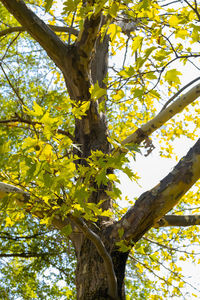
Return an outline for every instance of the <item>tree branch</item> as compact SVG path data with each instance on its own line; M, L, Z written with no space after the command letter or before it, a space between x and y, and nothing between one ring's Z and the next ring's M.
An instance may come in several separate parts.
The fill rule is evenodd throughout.
M12 185L1 182L0 183L0 199L5 198L3 197L10 193L12 194L16 194L16 200L17 200L23 203L23 202L26 203L30 198L30 194L17 187Z
M189 226L200 225L200 215L167 215L163 217L154 225L155 228L159 227L176 226L182 226L184 227Z
M55 34L51 28L47 25L33 12L27 7L23 0L0 0L0 1L27 31L41 46L45 50L49 56L63 73L69 94L71 99L82 100L86 100L90 99L90 92L89 94L90 83L89 64L98 34L102 19L101 12L96 13L95 11L91 16L86 18L76 41L74 45L67 45Z
M5 76L8 83L11 88L17 97L19 101L21 104L22 105L24 105L24 102L19 93L10 80L5 71L3 67L1 61L0 63L0 67L4 75Z
M67 51L68 47L53 31L50 27L43 22L35 13L30 10L22 0L0 0L1 2L8 10L18 21L36 41L40 42L39 43L49 56L56 64L62 70L62 60L63 54Z
M200 79L200 77L198 77L196 78L187 84L179 90L178 91L178 92L173 95L164 105L161 110L162 111L175 99L187 88L191 86L191 85L197 81L199 81Z
M102 258L104 262L105 269L107 274L109 286L109 297L110 295L112 300L113 299L119 300L118 296L117 287L117 281L112 260L103 243L99 236L88 227L85 222L81 219L71 215L69 217L75 224L84 234L88 239L90 239L95 246L99 254Z
M48 25L48 27L50 27L54 32L67 33L75 35L73 36L78 36L79 31L71 27L60 26L52 25ZM23 32L27 30L25 27L19 26L15 26L17 27L11 27L7 29L0 31L0 37L4 36L8 34L10 34L14 32Z
M1 258L16 257L21 257L25 258L36 257L43 257L47 255L51 255L55 256L58 254L56 253L44 253L28 252L22 252L20 253L0 253L0 258L3 257Z
M12 235L7 232L2 231L1 233L0 231L0 239L13 240L13 241L26 240L40 238L41 240L41 236L45 234L47 232L43 233L45 232L37 233L32 235L22 236Z
M45 127L43 123L37 121L33 121L25 119L22 118L18 116L18 118L14 118L10 119L0 120L0 124L18 123L22 123L26 124L33 125L33 126L39 124L37 125L42 125L40 126ZM68 131L61 129L58 128L56 131L57 133L67 136L73 141L74 141L74 136L69 133Z
M160 182L160 183L150 190L142 194L135 203L115 226L111 234L111 238L119 239L118 235L118 231L121 227L124 233L122 239L124 239L131 243L131 241L136 242L153 226L175 206L181 198L200 177L200 138L193 147L189 151L186 156L182 158L172 171L164 178Z
M32 215L41 219L48 215L48 217L54 214L53 218L52 219L52 224L55 228L60 230L64 227L69 224L69 220L61 215L55 215L55 210L51 210L51 208L50 207L46 207L44 203L43 203L38 199L37 198L34 202L34 209L32 213L32 206L33 206L30 198L30 194L15 186L2 182L0 182L0 200L3 200L2 199L10 194L12 195L12 199L18 207L24 206L24 208L27 212L32 214ZM37 203L38 201L40 205L38 209L37 204ZM30 204L29 206L27 205Z
M139 144L144 140L156 130L178 113L182 111L186 106L190 104L200 96L200 84L197 84L192 88L185 94L182 95L175 101L170 105L163 110L155 117L140 128L139 128L132 134L122 141L121 144L124 145L131 143L135 144Z
M102 22L101 12L100 12L97 14L94 13L90 18L87 17L84 22L82 30L79 33L77 40L75 44L78 50L81 54L84 53L88 60L91 56L91 54L98 36L97 35L98 32L100 28L101 20Z

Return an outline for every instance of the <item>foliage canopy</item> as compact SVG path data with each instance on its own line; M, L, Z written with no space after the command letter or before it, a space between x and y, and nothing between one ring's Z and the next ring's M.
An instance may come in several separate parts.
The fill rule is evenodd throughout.
M200 174L199 161L200 151L199 140L170 174L160 181L157 187L141 195L137 201L134 197L123 199L120 184L120 174L125 173L128 178L136 182L140 179L132 167L138 155L151 155L155 145L162 157L178 158L174 143L178 138L197 140L200 125L198 97L200 93L199 77L195 77L199 68L199 53L200 11L197 1L127 1L27 0L1 0L0 9L0 87L0 182L21 188L17 194L0 187L1 209L0 249L1 279L0 296L4 299L75 299L75 285L79 285L75 275L76 262L79 258L74 235L79 229L79 234L92 241L105 264L108 278L115 277L116 269L112 274L109 258L116 251L129 254L126 269L126 299L165 299L171 297L182 297L188 286L190 299L200 292L183 278L179 261L190 260L198 264L200 260L196 254L199 242L199 181ZM113 246L107 246L108 227Z

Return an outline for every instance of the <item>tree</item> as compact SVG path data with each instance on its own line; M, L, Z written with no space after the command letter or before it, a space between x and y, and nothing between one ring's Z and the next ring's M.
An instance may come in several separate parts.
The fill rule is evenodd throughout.
M175 260L179 240L199 241L192 226L200 224L200 216L196 214L198 202L200 167L200 139L159 184L143 194L136 200L129 200L129 210L120 207L119 171L123 172L132 180L138 179L128 162L136 158L136 153L143 151L148 155L154 148L153 142L157 139L161 143L160 154L172 158L173 140L182 136L193 139L198 135L200 122L198 118L199 106L197 99L200 93L199 76L181 88L181 74L189 64L198 70L199 53L196 47L199 43L199 27L200 17L197 1L121 1L88 1L68 0L64 2L48 0L1 0L0 10L1 14L1 121L1 181L0 185L3 225L1 232L2 243L1 256L7 259L13 257L8 269L2 267L2 272L17 294L25 299L35 298L46 299L50 294L52 299L72 299L74 260L77 262L75 279L77 299L125 299L125 267L128 274L135 274L127 285L127 299L155 299L152 291L154 276L161 281L161 290L156 297L175 295L180 295L182 283ZM40 277L35 276L43 267L59 269L72 285L63 291L56 283L52 288ZM169 261L172 256L171 273L167 279L159 274L159 263L163 269L168 267L161 259ZM3 284L1 294L5 298L12 294ZM185 260L190 253L187 249L182 251L185 255L178 258ZM193 212L189 216L182 213L188 210ZM171 98L162 106L162 99ZM145 272L153 274L148 279ZM195 183L197 188L189 190ZM59 251L63 256L55 257ZM27 261L19 260L23 256ZM64 277L57 275L59 280Z

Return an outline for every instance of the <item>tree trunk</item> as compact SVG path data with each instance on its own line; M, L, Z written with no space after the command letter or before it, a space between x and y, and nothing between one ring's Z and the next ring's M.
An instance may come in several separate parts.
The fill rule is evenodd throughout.
M80 250L77 254L76 284L77 292L77 300L106 300L110 299L115 300L109 296L108 287L108 279L105 271L104 264L103 260L97 251L96 248L90 240L84 239ZM125 300L125 296L124 281L126 261L129 253L123 253L116 250L110 253L114 265L115 273L117 278L117 282L118 294L119 300Z

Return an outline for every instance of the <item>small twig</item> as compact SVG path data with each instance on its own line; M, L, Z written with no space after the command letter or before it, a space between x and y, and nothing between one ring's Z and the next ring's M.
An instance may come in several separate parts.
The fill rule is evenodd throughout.
M45 232L37 233L32 235L22 236L14 236L6 232L0 232L0 239L13 240L13 241L24 240L34 239L38 237L42 237L40 236L43 235L47 232L43 233Z
M131 36L129 36L126 42L126 46L125 51L124 58L122 66L122 70L124 67L127 55L128 49L128 45L130 37Z
M20 253L0 253L0 257L22 257L26 258L35 257L44 257L48 255L58 256L57 255L57 253L53 252L55 253L45 253L29 252L22 252Z
M74 18L75 20L76 9L73 14L73 15L70 28L73 28ZM68 41L68 46L70 44L71 36L71 32L69 32Z
M3 56L0 60L3 61L8 51L12 44L16 41L20 34L19 32L14 39L11 39L13 40L9 43Z
M164 248L170 250L168 251L173 251L181 253L184 253L189 255L193 254L191 255L199 255L200 253L195 253L183 250L181 250L178 248L176 248L162 244L156 241L150 239L146 237L143 237L143 239L160 247L160 248Z
M0 67L6 78L8 82L8 83L19 100L22 105L24 105L24 101L23 100L20 96L18 92L14 86L11 82L4 69L1 62L0 63Z

